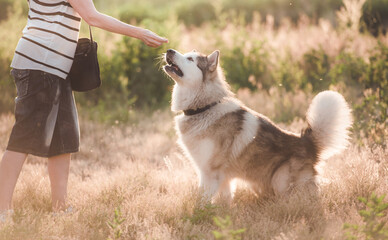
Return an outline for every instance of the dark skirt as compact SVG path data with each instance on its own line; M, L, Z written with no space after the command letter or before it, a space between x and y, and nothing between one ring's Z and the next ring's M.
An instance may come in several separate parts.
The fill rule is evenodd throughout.
M70 82L52 74L37 70L19 69L12 69L11 73L14 79L17 90L17 97L15 100L15 117L16 121L11 133L8 145L7 150L35 155L42 157L50 157L68 153L79 152L79 128L77 112L73 94L71 89Z

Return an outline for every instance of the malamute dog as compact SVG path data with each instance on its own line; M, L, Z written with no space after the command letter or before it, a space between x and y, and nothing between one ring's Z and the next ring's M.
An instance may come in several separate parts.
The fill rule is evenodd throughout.
M329 157L344 150L348 144L348 129L352 123L351 112L345 100L339 93L331 91L325 91L318 94L313 100L307 112L307 120L308 126L299 134L289 132L281 129L266 117L250 109L235 98L228 85L219 66L219 51L215 51L208 56L199 53L195 51L183 54L171 49L165 54L165 62L164 70L175 82L172 97L172 111L176 112L183 111L183 113L175 117L176 128L180 144L197 169L200 181L200 187L204 192L206 198L210 200L218 192L229 201L233 198L233 188L231 181L236 178L245 180L257 194L281 194L286 192L294 186L306 183L315 183L316 172L315 167L318 161Z

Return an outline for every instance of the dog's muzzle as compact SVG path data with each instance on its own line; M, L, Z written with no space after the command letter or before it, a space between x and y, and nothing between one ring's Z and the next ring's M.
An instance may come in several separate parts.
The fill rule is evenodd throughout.
M168 65L165 65L164 68L167 73L173 73L179 77L183 77L184 74L183 73L176 63L175 63L174 59L176 54L175 50L169 49L166 54L165 57L165 61L166 61Z

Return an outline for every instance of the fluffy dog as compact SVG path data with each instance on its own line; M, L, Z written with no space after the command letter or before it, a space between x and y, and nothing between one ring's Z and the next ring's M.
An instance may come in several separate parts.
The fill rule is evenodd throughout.
M172 112L184 112L175 117L176 130L179 137L179 143L198 171L200 182L200 187L208 199L213 198L217 192L230 201L233 197L233 188L231 181L236 178L246 181L257 194L281 194L286 192L294 186L309 183L315 184L315 178L317 174L315 167L318 162L344 150L348 144L348 129L352 123L351 112L345 100L339 93L331 91L325 91L318 94L312 101L307 113L307 120L308 126L299 134L289 132L281 129L265 116L250 109L235 98L228 85L219 66L219 50L207 56L194 51L184 54L171 49L165 55L166 64L163 69L175 82L172 97Z

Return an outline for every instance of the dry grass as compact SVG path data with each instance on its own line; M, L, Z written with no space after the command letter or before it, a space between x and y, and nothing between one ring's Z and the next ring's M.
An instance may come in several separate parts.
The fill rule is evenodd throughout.
M247 228L242 239L345 239L342 227L345 222L358 224L362 222L358 212L360 206L357 196L367 196L374 192L380 195L388 192L388 153L379 148L374 151L352 147L341 155L333 157L321 166L321 191L317 197L305 190L299 190L287 197L278 199L263 199L255 197L251 192L242 187L238 189L235 200L232 206L215 205L201 210L198 195L196 173L177 147L171 114L166 111L146 117L138 125L112 126L101 125L84 120L81 121L82 151L73 157L69 187L69 202L77 209L74 214L52 217L50 210L50 193L48 176L46 170L46 160L34 157L30 157L25 165L16 188L14 199L15 214L12 219L0 228L0 239L103 239L114 238L114 231L108 225L114 218L114 212L119 206L124 220L120 227L122 231L120 239L213 239L212 230L218 229L211 219L215 216L231 216L234 229ZM0 147L4 150L13 122L13 115L1 115L0 120ZM302 121L298 121L287 127L296 131L302 127Z

